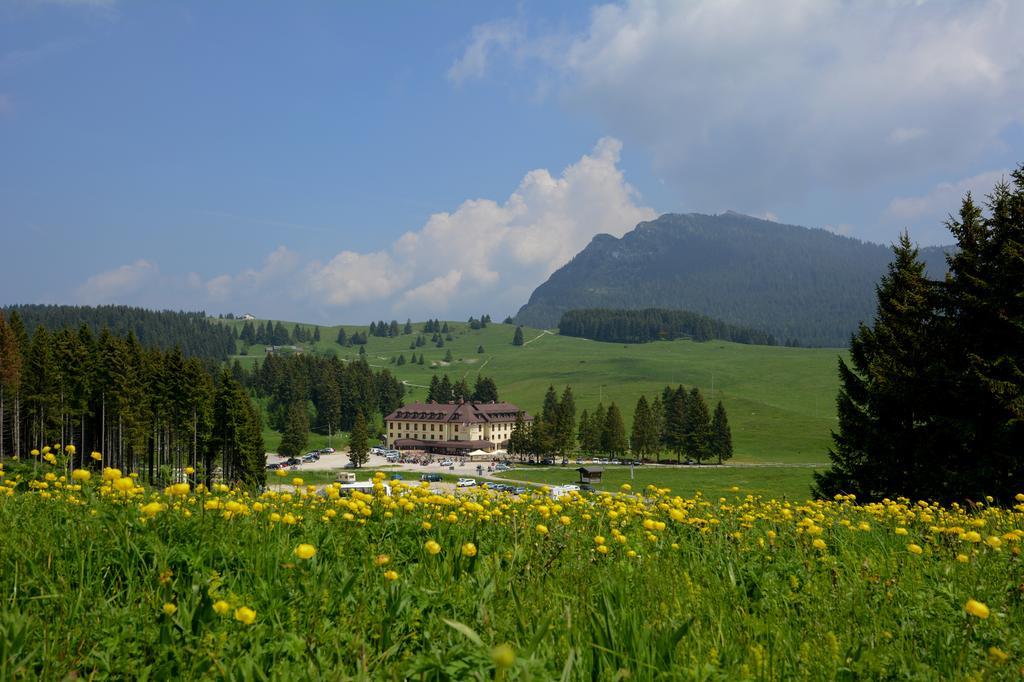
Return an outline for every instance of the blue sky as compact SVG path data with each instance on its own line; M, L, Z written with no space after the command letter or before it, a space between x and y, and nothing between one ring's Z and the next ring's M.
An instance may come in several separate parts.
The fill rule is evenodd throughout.
M278 3L0 0L0 302L125 303L329 322L513 314L536 285L601 231L619 235L659 213L733 210L888 243L905 227L923 244L949 242L940 222L968 189L983 192L1024 158L1024 52L1019 39L1024 3L997 0L972 2L627 2L603 5L582 2Z

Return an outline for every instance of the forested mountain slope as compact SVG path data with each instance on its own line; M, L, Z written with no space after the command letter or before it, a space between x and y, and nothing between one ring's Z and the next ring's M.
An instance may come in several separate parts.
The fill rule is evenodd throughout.
M669 214L639 225L620 239L604 234L596 235L589 245L533 292L528 303L520 309L515 322L538 327L555 327L564 311L583 308L669 308L699 312L732 324L756 328L773 334L781 344L791 340L810 346L845 346L860 320L869 320L874 313L874 287L893 255L887 246L860 241L822 230L771 222L732 212L719 215ZM944 275L946 247L931 247L920 250L933 278Z
M7 306L1 309L9 316L11 312L17 312L26 329L33 332L39 325L54 333L64 328L76 330L84 323L97 336L102 329L108 329L114 336L122 336L131 331L143 346L153 346L163 350L179 347L185 355L225 360L235 349L236 334L233 328L211 322L204 312L157 311L122 305L81 306L28 304Z

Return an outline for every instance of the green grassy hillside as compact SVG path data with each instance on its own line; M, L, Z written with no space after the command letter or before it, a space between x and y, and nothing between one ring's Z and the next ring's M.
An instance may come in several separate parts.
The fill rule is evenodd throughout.
M592 410L600 400L619 403L629 424L636 399L643 393L652 398L667 384L699 387L709 402L722 400L728 412L733 434L737 461L806 463L825 462L830 430L835 425L836 361L842 350L753 346L714 341L702 343L678 341L626 346L565 337L535 329L524 329L526 344L518 348L511 343L515 327L495 323L482 330L470 330L465 323L448 322L453 338L441 349L429 344L413 351L409 347L415 336L370 337L366 357L373 366L387 368L407 383L407 400L424 399L432 375L447 373L453 380L465 376L471 385L478 371L495 378L502 397L535 414L550 383L560 392L566 384L573 386L578 410ZM343 348L335 343L338 327L321 327L321 342L304 346L306 351L355 359L359 347ZM395 365L392 358L425 352L426 365ZM237 358L247 364L263 357L262 345ZM454 362L445 365L443 359L450 348ZM347 334L367 328L345 325ZM242 328L242 321L224 321ZM290 332L295 323L285 322ZM476 352L481 344L486 352Z

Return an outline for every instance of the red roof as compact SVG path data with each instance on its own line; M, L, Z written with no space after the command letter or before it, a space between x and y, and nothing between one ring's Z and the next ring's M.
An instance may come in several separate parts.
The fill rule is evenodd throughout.
M386 420L400 420L460 423L481 423L514 421L520 409L513 404L505 402L497 402L479 403L470 401L457 403L410 403L387 415ZM523 416L525 421L533 419L524 412Z

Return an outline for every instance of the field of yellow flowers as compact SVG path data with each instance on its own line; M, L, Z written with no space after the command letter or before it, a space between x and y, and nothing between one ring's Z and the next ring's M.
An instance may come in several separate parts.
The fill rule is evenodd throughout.
M1024 503L1010 510L979 504L947 508L902 499L862 505L851 499L797 503L759 499L735 489L727 498L680 497L656 488L553 500L542 489L520 499L504 493L436 494L424 486L396 483L387 497L379 474L377 493L342 496L334 485L318 490L296 478L287 492L252 493L185 480L157 491L114 469L72 471L41 460L30 470L8 466L0 488L0 586L0 678L263 679L830 679L839 678L1019 679L1024 669Z

